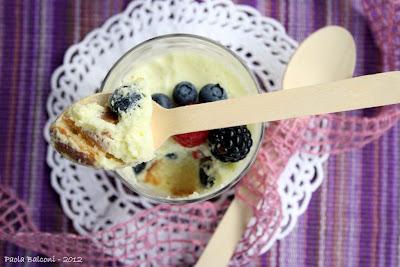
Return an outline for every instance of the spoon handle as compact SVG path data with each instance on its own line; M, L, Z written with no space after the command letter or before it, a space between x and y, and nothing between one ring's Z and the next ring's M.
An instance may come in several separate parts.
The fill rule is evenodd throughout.
M358 77L324 84L302 87L295 90L284 90L276 92L254 95L209 103L182 107L169 110L172 119L170 128L176 131L172 134L177 134L212 129L264 122L314 115L345 111L400 103L400 71L396 71Z

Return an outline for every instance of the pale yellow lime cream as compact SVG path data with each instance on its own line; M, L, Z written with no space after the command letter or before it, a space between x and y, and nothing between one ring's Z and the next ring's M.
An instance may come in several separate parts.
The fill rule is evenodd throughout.
M211 191L216 191L231 181L234 177L238 176L249 163L254 153L261 134L261 124L247 125L252 135L253 145L249 154L243 160L233 163L224 163L214 158L210 152L207 143L193 148L184 148L171 138L155 153L155 158L146 164L145 170L136 175L132 168L124 168L117 172L128 182L136 185L149 194L156 195L162 197L185 198L196 197L200 194L206 194ZM171 97L175 85L183 81L188 81L194 84L198 91L206 84L219 83L227 92L228 98L232 98L257 93L256 88L245 88L249 81L241 80L242 75L235 69L217 58L211 57L200 52L180 50L166 54L160 54L138 61L129 73L120 80L122 84L129 83L137 77L144 77L152 93L163 93ZM215 177L215 185L211 188L205 188L200 184L198 175L199 169L199 161L193 159L192 153L196 151L200 151L204 156L212 158L214 163L208 174ZM171 159L166 156L172 153L176 154L177 159Z

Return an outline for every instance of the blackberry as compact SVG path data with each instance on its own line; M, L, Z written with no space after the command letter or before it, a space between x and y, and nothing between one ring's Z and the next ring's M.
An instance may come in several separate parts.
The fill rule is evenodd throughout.
M214 185L215 181L215 177L209 175L209 171L211 167L212 163L211 157L210 159L209 157L200 161L199 170L199 177L201 185L205 187L206 188L210 188Z
M250 131L248 129L246 126L238 126L236 127L231 127L220 129L210 130L208 138L208 142L212 155L219 160L223 162L236 162L244 159L249 152L251 147L253 143Z

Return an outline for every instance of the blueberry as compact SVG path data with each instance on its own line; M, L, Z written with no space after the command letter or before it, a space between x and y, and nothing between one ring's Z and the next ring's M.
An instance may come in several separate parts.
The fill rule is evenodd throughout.
M200 90L199 97L199 102L202 103L217 101L225 99L227 99L227 94L225 90L218 84L207 84Z
M119 114L126 112L131 109L136 107L138 103L142 98L142 94L134 90L133 86L126 86L126 85L118 88L112 93L109 99L109 105L111 109L114 113Z
M174 160L178 158L178 155L175 153L169 153L165 155L168 159L170 159Z
M192 83L188 82L179 82L175 87L173 93L173 99L177 105L181 106L188 105L196 103L197 99L197 92L195 87Z
M145 162L138 164L133 167L134 173L137 174L141 173L146 167L147 163L146 165L146 162Z
M152 95L152 100L156 102L161 106L168 109L173 108L173 103L171 99L166 95L161 93L157 93Z
M212 176L208 173L211 167L212 163L212 162L211 158L206 158L200 161L199 170L199 175L200 183L206 188L210 188L214 185L215 181L215 177Z

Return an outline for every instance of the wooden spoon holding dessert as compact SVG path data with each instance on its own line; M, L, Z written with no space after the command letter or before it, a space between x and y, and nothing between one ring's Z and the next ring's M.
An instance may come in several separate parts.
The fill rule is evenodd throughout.
M293 118L373 107L400 103L400 72L388 72L364 76L322 84L305 86L291 90L283 90L271 93L257 94L215 102L180 107L172 109L166 109L153 102L151 125L154 146L154 150L160 147L168 137L178 134L220 128ZM95 102L105 106L111 93L98 93L78 101L79 105ZM57 150L71 159L77 161L83 156L78 148L73 151L69 150L64 146L57 146L57 141L53 143ZM342 50L344 54L330 55L332 61L341 59L346 63L353 55L349 55L350 50ZM306 73L307 53L303 59L295 58L297 63L304 66L297 68ZM308 74L299 72L294 81L284 86L298 86L301 76ZM105 153L107 158L113 159L113 155L107 154L107 150L97 145L96 153ZM85 155L89 158L79 162L98 167L90 159L90 155ZM330 70L333 78L340 77L339 70ZM325 81L327 77L321 76L316 72L317 82ZM115 159L117 168L129 164ZM87 135L82 136L87 139L90 146L97 144ZM342 71L347 71L349 65L344 63ZM340 40L331 40L335 45L339 45ZM326 61L321 61L321 70L326 65ZM77 133L73 131L69 135L72 139ZM54 130L52 136L53 142L56 136ZM63 112L61 118L65 117ZM291 72L291 67L287 70Z
M215 102L187 106L171 109L165 109L158 105L153 105L152 127L154 144L157 149L168 137L178 134L213 129L293 118L359 109L400 103L400 71L389 72L364 76L323 84L301 87L294 90L285 90L269 93L252 95Z
M390 72L364 76L323 84L302 87L295 90L283 90L271 93L259 94L214 102L180 107L172 109L166 109L153 102L152 129L155 150L161 146L167 138L173 135L191 132L242 125L315 115L381 106L400 103L400 71ZM96 102L103 103L111 94L101 93L83 99L78 103Z

